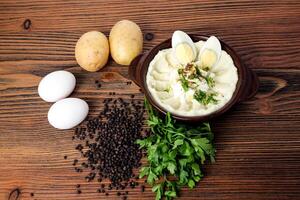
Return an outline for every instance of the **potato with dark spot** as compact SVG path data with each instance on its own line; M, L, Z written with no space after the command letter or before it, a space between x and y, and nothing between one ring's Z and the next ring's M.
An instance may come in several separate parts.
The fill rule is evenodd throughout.
M109 37L109 41L111 52L112 57L115 61L117 63L123 65L130 65L131 61L138 55L142 52L143 46L143 36L140 27L135 23L131 21L127 20L123 20L116 23L111 30Z
M104 67L108 60L109 54L109 43L107 38L103 33L96 31L91 31L82 35L78 41L77 42L75 49L75 56L78 64L84 69L91 72L95 72Z

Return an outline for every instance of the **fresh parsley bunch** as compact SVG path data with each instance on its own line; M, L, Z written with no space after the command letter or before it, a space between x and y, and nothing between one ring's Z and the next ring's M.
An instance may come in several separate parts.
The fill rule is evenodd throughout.
M201 168L208 156L212 162L214 162L215 150L213 146L213 134L208 123L202 123L195 127L180 123L177 123L171 116L169 112L164 119L159 118L156 112L152 108L149 103L145 100L145 107L147 108L149 117L148 124L152 132L152 134L148 137L137 141L138 144L147 151L148 165L141 168L139 177L141 178L147 175L147 182L153 186L152 191L156 193L156 200L162 199L164 197L168 200L178 196L179 189L183 186L189 186L190 188L194 188L195 184L200 181L203 175Z

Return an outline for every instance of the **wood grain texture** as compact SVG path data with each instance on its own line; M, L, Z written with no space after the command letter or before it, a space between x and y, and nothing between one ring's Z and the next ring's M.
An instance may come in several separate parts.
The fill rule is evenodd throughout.
M88 0L84 1L32 0L9 1L1 0L0 5L0 190L0 200L32 199L47 200L108 199L107 197L96 193L97 183L85 183L83 175L74 172L71 159L77 156L72 140L73 130L59 131L48 125L46 117L50 104L42 101L37 95L37 86L42 76L54 70L63 69L73 72L77 79L77 86L72 96L86 99L90 106L90 116L96 115L103 108L102 101L112 91L116 92L118 97L128 98L132 94L142 100L143 96L136 85L127 85L128 78L127 67L120 67L111 60L101 72L89 73L79 68L74 57L74 46L80 35L87 31L98 30L108 34L113 24L122 19L131 19L140 25L144 33L150 32L154 34L154 40L144 42L144 52L170 36L174 30L179 29L192 33L209 35L216 34L236 50L245 64L259 75L261 86L257 95L252 99L236 106L223 116L211 123L216 136L217 163L205 167L205 179L192 191L184 188L180 199L275 200L300 199L300 55L300 1L192 1L188 0L174 1L110 1ZM128 199L143 200L154 198L149 186L143 194L139 188L131 191ZM84 192L80 195L76 195L75 186L80 182ZM94 79L101 80L103 88L97 89L94 84ZM109 199L118 199L114 194ZM64 161L64 155L69 157ZM29 194L34 192L34 198Z

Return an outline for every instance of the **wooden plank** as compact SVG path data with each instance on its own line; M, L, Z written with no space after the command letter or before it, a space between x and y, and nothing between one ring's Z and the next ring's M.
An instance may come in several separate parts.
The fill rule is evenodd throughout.
M86 99L91 108L90 116L96 116L103 107L102 101L113 90L118 94L114 97L130 98L130 94L135 94L135 98L140 100L144 98L135 84L127 85L128 78L127 67L120 67L111 60L101 72L89 73L79 68L74 58L74 45L82 33L91 30L99 30L108 35L110 29L115 22L122 19L132 19L140 25L144 33L150 32L154 34L154 40L144 42L144 52L172 35L173 30L181 29L191 33L219 36L237 51L245 65L253 69L259 76L261 84L258 94L252 99L235 106L232 110L211 123L216 136L217 162L206 166L205 171L206 176L194 190L184 188L180 199L212 199L249 200L300 199L300 169L300 56L300 2L296 0L292 1L189 1L126 1L112 0L108 2L95 0L75 1L20 0L18 1L0 1L0 189L0 199L18 199L77 200L108 199L96 192L97 184L84 182L84 176L75 172L71 160L79 155L74 149L75 143L71 139L74 130L58 131L48 124L46 117L50 104L42 101L37 95L37 86L42 76L54 70L63 69L73 72L77 79L77 86L72 96ZM148 185L144 193L140 192L140 187L130 191L129 199L138 200L155 198ZM75 185L81 183L83 190L81 195L76 194ZM94 80L101 80L102 88L97 90ZM119 199L113 193L109 199ZM34 192L34 198L29 194ZM64 155L69 157L66 161Z

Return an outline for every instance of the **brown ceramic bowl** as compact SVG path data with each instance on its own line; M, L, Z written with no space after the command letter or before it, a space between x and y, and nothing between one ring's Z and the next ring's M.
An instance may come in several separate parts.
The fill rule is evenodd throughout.
M171 113L173 117L177 120L192 123L200 122L204 122L212 119L219 116L227 111L235 104L249 99L255 95L258 89L259 83L256 74L245 66L242 63L239 57L234 50L222 41L220 40L221 45L223 50L225 50L232 58L234 63L237 68L238 74L238 80L235 91L230 101L221 108L207 115L199 116L184 116L176 114ZM148 89L146 82L146 78L148 67L150 63L160 50L168 48L171 48L171 38L153 47L150 51L135 58L132 62L129 68L129 75L132 80L141 88L150 104L161 114L165 114L168 112L156 102ZM195 43L196 41L202 40L206 41L208 38L207 36L195 35L189 35Z

